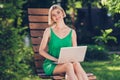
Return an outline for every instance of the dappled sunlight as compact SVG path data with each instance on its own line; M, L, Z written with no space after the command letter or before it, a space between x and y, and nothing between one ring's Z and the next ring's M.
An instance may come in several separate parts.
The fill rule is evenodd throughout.
M94 70L99 71L103 70L101 69L103 68L94 68Z
M95 74L96 75L98 80L119 80L120 78L118 75L119 73L120 75L120 63L119 65L120 62L118 61L113 61L115 62L109 61L95 61L91 62L84 62L83 67L83 69L84 67L87 72L91 72Z
M5 6L2 4L0 4L0 8L3 8Z
M114 66L112 67L107 67L107 69L112 70L120 70L120 67L116 67Z
M108 63L108 61L102 61L104 62L98 61L94 61L92 62L84 62L83 64L87 65L88 66L102 66ZM92 64L89 64L90 63Z
M107 71L120 71L120 67L118 66L108 66L106 65L102 67L97 67L92 69L98 71L104 70Z

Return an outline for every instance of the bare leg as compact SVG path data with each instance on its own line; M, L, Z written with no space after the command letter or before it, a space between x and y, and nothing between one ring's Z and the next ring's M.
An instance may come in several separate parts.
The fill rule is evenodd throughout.
M75 72L77 76L78 80L84 80L88 80L87 74L86 73L81 66L79 62L74 62L73 64ZM82 78L83 79L81 79L81 78Z
M73 64L71 63L67 63L63 64L59 64L56 66L54 71L53 74L57 74L66 73L67 77L67 80L78 80L76 76L74 71Z
M69 80L67 74L65 76L65 80ZM78 80L76 74L75 76L75 80ZM81 78L81 80L82 80L82 79Z

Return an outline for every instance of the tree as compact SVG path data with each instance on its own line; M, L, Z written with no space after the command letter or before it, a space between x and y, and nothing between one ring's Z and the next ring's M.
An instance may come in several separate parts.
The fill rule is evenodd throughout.
M119 2L120 0L101 0L101 4L108 9L109 12L114 15L116 13L120 13L120 3Z
M115 24L113 25L115 26L114 31L114 35L115 33L118 40L118 44L119 44L120 38L119 39L120 34L119 36L120 32L119 34L120 24L120 17L119 19L120 13L120 1L119 3L120 0L101 0L101 5L107 9L108 10L108 14L110 14L112 18L113 19Z
M0 7L0 80L23 80L21 79L27 76L31 73L29 62L28 62L31 58L32 53L31 52L29 48L28 50L25 46L23 41L24 35L23 31L27 28L22 26L21 27L22 19L22 11L23 13L22 7L25 2L24 0L3 0L2 2L1 0Z

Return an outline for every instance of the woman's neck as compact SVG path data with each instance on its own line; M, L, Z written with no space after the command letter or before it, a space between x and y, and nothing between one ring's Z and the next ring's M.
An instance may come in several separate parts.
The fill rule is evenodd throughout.
M67 26L66 25L64 22L65 21L61 21L58 23L56 23L56 27L59 29L61 29Z

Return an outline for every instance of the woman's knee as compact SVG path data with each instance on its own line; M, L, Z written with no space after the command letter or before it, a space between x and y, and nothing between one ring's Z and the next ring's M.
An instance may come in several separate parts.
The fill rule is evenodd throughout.
M65 66L66 70L70 70L73 69L73 64L71 63L65 63Z
M75 62L74 61L73 66L79 68L77 67L81 67L80 63L79 62Z

